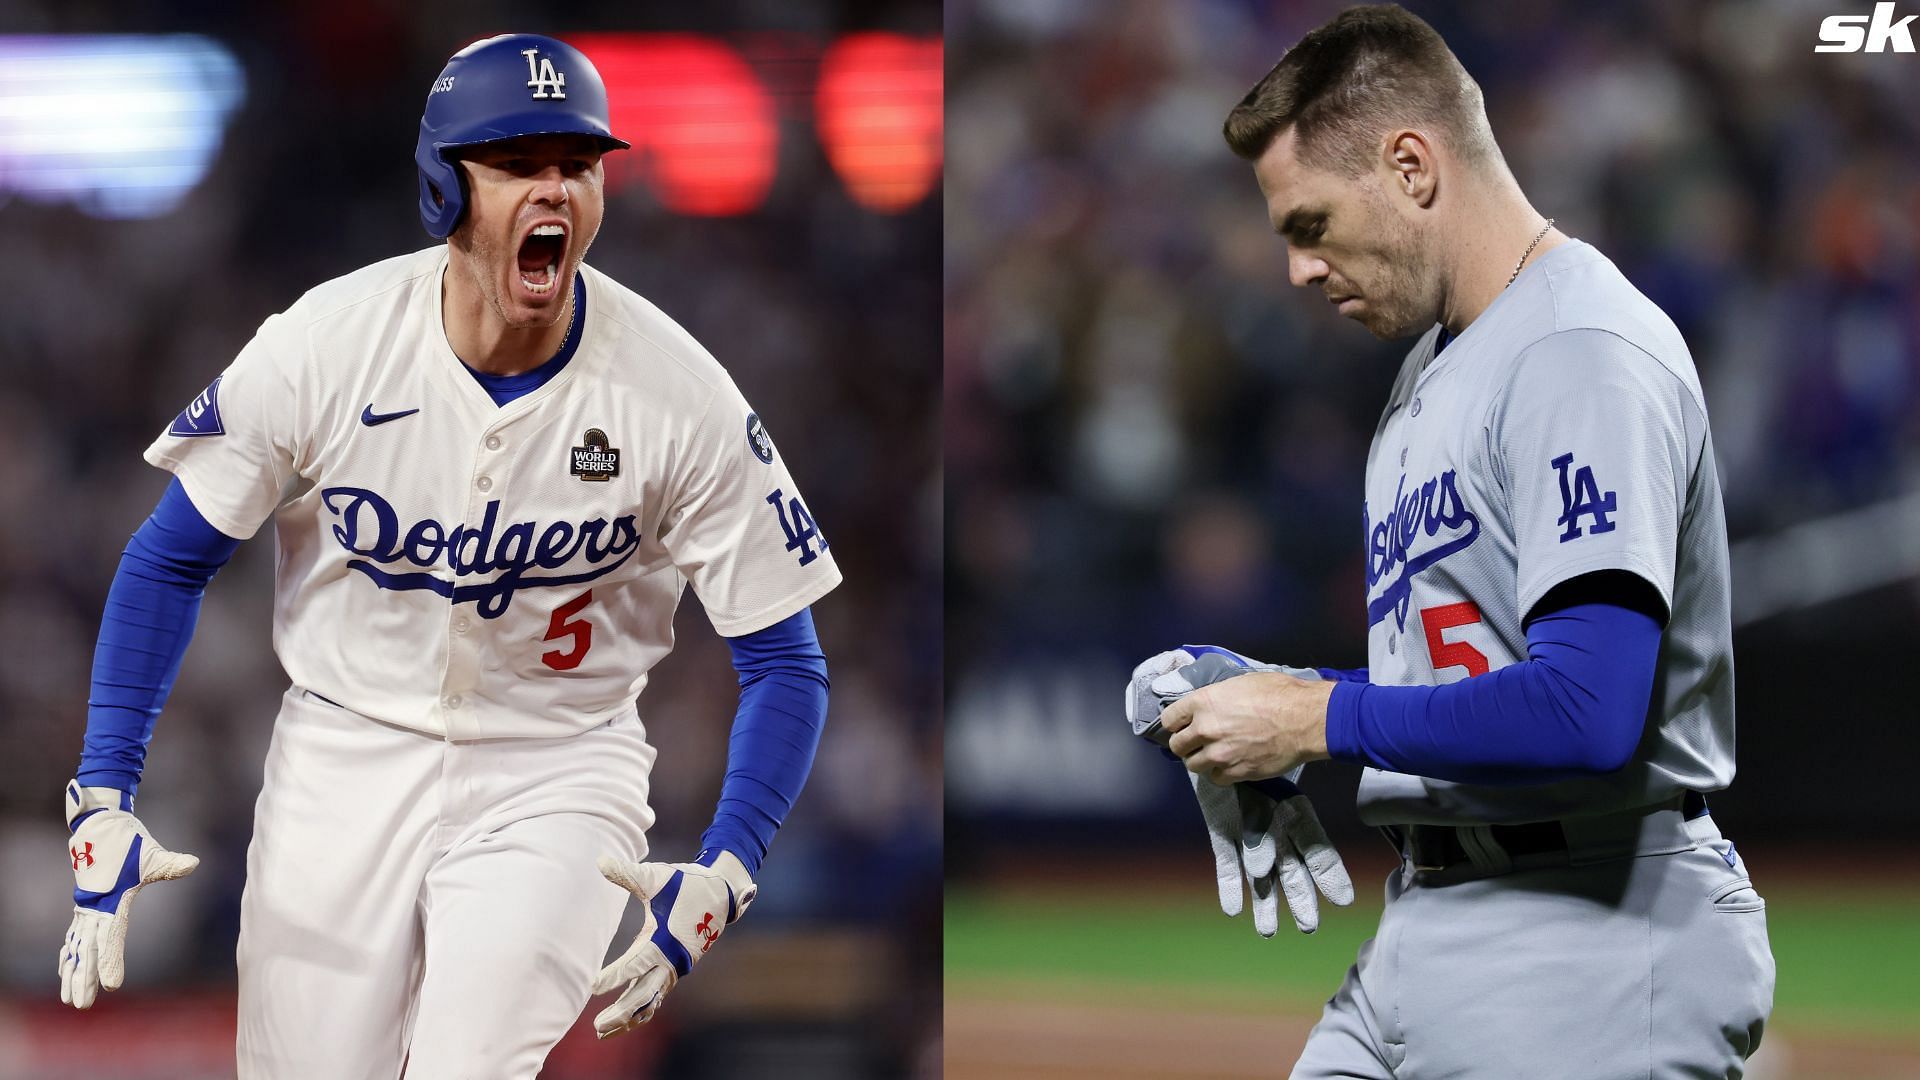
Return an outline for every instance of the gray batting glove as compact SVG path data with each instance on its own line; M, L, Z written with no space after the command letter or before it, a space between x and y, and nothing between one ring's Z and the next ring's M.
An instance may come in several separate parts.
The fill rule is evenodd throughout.
M1352 903L1354 892L1349 874L1319 822L1309 800L1296 786L1304 765L1278 778L1223 786L1189 771L1215 858L1218 893L1222 911L1232 918L1242 912L1244 892L1252 892L1254 928L1265 938L1278 933L1278 898L1284 894L1295 926L1303 933L1313 933L1319 926L1319 894L1341 907ZM1203 686L1252 671L1276 671L1304 679L1319 680L1317 671L1261 663L1215 646L1190 646L1157 655L1136 667L1127 692L1126 713L1135 734L1165 748L1169 738L1157 720L1160 712L1174 701Z

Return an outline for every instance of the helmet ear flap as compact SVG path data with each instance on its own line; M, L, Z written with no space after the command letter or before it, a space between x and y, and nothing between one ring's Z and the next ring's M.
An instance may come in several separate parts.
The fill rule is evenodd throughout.
M466 200L465 179L457 163L446 160L439 151L429 148L417 157L420 182L420 213L427 232L436 239L444 239L454 231L464 211Z

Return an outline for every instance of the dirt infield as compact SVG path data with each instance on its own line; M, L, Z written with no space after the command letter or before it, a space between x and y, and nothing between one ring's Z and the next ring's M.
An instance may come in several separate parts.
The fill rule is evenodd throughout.
M1112 1000L1114 988L1056 987L1052 992L1027 981L1001 984L971 981L947 987L944 1036L945 1076L950 1080L1149 1080L1268 1080L1285 1075L1318 1015L1318 1008L1264 1004L1256 1009L1215 1003L1201 1007ZM1805 1030L1769 1031L1760 1053L1749 1064L1747 1080L1912 1080L1920 1075L1920 1039L1868 1038Z
M946 1004L944 1041L947 1080L1067 1080L1173 1078L1180 1080L1236 1080L1279 1075L1295 1056L1316 1016L1304 1012L1277 1016L1271 1012L1173 1011L1151 1005L1088 1004L1034 999L1030 987L1000 997L976 986L962 996L949 991Z

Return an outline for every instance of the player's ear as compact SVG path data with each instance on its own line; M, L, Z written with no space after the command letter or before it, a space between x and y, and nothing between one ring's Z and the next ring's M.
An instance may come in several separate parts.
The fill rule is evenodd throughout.
M1391 177L1392 189L1395 193L1410 199L1423 210L1431 204L1437 189L1437 178L1432 145L1422 133L1408 128L1392 133L1382 146L1382 163Z

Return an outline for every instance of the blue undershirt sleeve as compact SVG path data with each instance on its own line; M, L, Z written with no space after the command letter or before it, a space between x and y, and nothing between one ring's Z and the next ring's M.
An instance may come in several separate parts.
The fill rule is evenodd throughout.
M720 849L734 852L750 874L757 874L772 839L801 790L812 767L827 712L829 684L826 662L808 608L755 633L727 639L740 684L740 698L730 737L728 763L715 818L700 840L703 852Z
M83 786L112 787L135 795L156 720L170 692L195 625L204 588L241 542L220 532L199 513L177 478L173 480L151 515L131 537L109 589L94 657L87 726L77 778Z
M1323 680L1337 682L1356 682L1365 683L1369 681L1369 669L1365 668L1353 669L1342 669L1322 667L1315 669Z
M1493 785L1529 785L1614 772L1630 761L1643 733L1660 645L1662 620L1643 607L1593 600L1538 613L1527 626L1528 658L1495 671L1443 686L1383 686L1342 680L1334 687L1328 708L1326 732L1330 756L1381 769L1451 781Z

